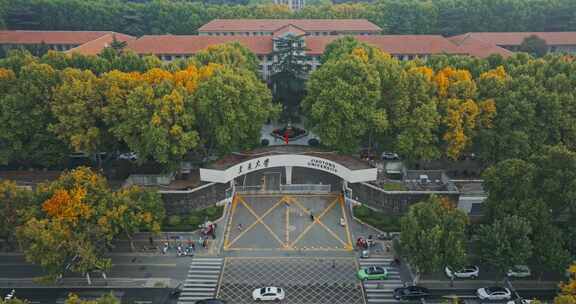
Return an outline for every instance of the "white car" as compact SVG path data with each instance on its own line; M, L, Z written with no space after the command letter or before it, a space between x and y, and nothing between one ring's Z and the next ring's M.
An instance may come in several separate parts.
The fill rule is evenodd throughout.
M128 153L121 153L118 157L119 160L125 160L136 161L138 158L136 153L134 152L130 152Z
M397 153L389 152L382 152L381 157L382 160L398 160L400 159L398 154Z
M477 296L482 300L509 300L511 297L511 292L509 289L502 287L492 286L494 287L479 288L477 291Z
M260 288L253 291L252 296L255 301L280 301L284 299L285 298L285 294L284 290L278 287L262 287L264 288Z
M13 288L6 296L5 294L4 301L5 301L14 299L15 295L15 291Z
M531 272L529 267L525 265L516 265L509 269L507 273L507 277L522 278L530 277L531 276Z
M474 279L478 278L479 274L479 267L477 266L467 266L460 269L456 271L454 271L448 266L445 267L445 272L448 277L452 279L457 278L470 278Z

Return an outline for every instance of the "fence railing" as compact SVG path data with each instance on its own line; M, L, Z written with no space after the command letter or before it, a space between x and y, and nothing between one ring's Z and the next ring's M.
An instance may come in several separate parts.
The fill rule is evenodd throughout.
M165 186L170 184L175 178L175 173L163 175L153 175L133 174L128 177L124 184L125 187L133 185L144 186Z
M265 189L260 186L236 186L235 188L236 192L244 194L259 194L266 193L264 194L274 193L331 193L331 185L317 184L291 184L289 185L280 185L280 188L272 189Z

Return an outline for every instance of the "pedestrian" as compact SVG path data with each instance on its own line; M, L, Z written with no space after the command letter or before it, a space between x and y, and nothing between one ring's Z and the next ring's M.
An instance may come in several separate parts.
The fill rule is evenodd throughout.
M193 250L195 251L195 243L192 239L190 245L192 249Z
M207 239L204 239L202 243L203 248L206 249L207 247Z
M154 245L154 241L152 236L149 236L149 240L150 246L153 246Z
M313 223L315 219L313 213L310 213L310 218Z

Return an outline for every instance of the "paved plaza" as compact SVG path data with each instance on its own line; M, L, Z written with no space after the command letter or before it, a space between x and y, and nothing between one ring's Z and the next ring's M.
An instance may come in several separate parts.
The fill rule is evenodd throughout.
M301 303L330 304L363 304L364 301L360 283L355 277L357 266L354 258L331 258L325 257L287 258L277 257L263 258L227 257L225 263L218 293L218 298L237 304L248 303L253 303L251 294L254 289L269 286L282 287L286 293L286 298L283 303L297 304Z
M349 228L349 219L344 209L343 199L337 194L324 195L237 195L232 203L231 212L226 230L224 244L224 250L229 251L351 251L353 247L351 234Z

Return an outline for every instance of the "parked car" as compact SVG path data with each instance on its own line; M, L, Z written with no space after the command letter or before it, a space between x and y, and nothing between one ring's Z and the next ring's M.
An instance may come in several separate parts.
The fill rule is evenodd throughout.
M119 160L125 160L136 161L138 158L137 154L134 152L129 152L127 153L121 153L118 157Z
M506 272L507 277L519 278L524 278L529 277L531 276L531 272L530 268L526 265L515 265L510 269Z
M394 291L394 298L397 300L418 300L430 296L430 291L426 288L418 286L410 286L406 287L396 288Z
M285 298L285 294L284 290L278 287L262 287L264 288L259 288L254 290L252 294L253 299L256 301L280 301L284 299Z
M4 299L5 301L14 299L15 295L15 289L12 289L9 293L5 295Z
M398 154L397 153L389 152L382 152L381 157L382 160L398 160L400 159Z
M361 280L383 280L387 278L388 276L388 272L386 268L385 267L377 266L371 266L366 268L360 269L357 273L357 277Z
M456 271L454 271L448 266L445 267L445 272L448 277L452 279L457 278L470 278L474 279L478 278L479 274L479 267L477 266L467 266L460 269Z
M477 296L482 300L509 300L511 297L511 291L508 289L504 287L492 286L493 287L479 288L477 291Z

